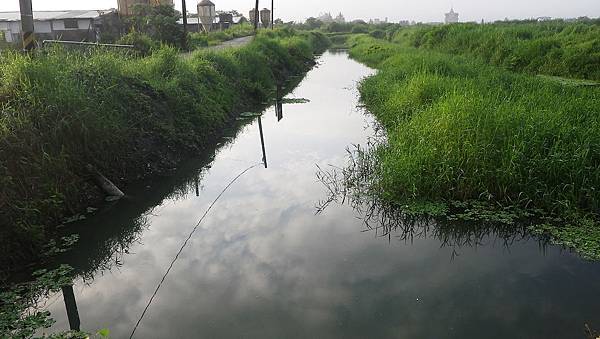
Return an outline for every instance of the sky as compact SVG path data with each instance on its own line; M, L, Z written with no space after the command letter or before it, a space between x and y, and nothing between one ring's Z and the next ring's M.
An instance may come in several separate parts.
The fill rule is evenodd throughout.
M329 12L335 15L341 11L347 19L372 19L377 18L384 19L388 17L390 21L408 20L419 22L438 22L443 21L445 13L453 6L455 10L460 13L460 21L484 21L501 20L505 18L516 19L522 19L545 16L563 18L584 16L593 17L600 17L600 0L572 0L568 1L560 0L371 0L367 1L347 0L275 0L276 17L281 18L285 21L299 21L311 16L316 16L320 13ZM34 10L95 9L117 8L117 0L32 0ZM235 9L246 14L254 4L254 0L213 0L218 10L226 10ZM0 11L17 11L19 7L19 0L0 0ZM195 12L196 0L187 0L188 11ZM260 7L271 7L271 2L266 0L261 0ZM181 9L181 0L175 0L177 9Z

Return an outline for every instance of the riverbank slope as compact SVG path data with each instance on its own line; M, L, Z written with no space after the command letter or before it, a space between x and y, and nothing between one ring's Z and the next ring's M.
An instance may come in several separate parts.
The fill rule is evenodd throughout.
M246 47L219 52L201 51L186 59L181 58L175 49L164 47L145 58L141 58L103 51L81 53L56 50L41 52L32 57L14 53L5 53L0 55L0 175L0 266L5 268L35 257L64 217L75 214L102 197L93 184L87 169L90 165L120 186L150 176L168 172L186 155L202 150L240 113L266 101L274 91L275 86L289 76L303 73L314 65L313 56L328 46L328 40L319 33L300 33L289 30L261 33Z

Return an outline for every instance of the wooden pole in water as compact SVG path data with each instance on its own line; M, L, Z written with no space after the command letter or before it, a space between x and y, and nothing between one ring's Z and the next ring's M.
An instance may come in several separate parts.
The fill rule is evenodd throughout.
M91 165L89 163L86 168L92 177L96 184L107 196L105 200L111 202L116 201L124 197L125 195L118 187L99 172Z
M23 49L28 52L35 48L34 21L32 7L32 0L20 0L20 9L22 37Z

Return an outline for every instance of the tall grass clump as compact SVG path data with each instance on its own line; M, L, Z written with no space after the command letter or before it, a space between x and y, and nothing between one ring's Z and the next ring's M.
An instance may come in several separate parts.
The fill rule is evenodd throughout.
M298 33L287 30L261 34L248 46L221 52L199 51L189 58L182 58L176 49L164 46L155 50L147 58L100 50L81 52L56 49L40 51L34 57L10 51L0 54L0 257L0 266L6 268L34 255L53 232L53 228L64 216L76 213L100 196L90 181L87 169L90 165L120 185L173 167L186 154L207 148L224 127L235 119L236 113L265 101L275 86L288 76L302 73L314 64L313 55L321 50L323 37L316 33Z
M398 29L390 39L406 47L423 48L448 53L476 57L488 63L514 71L593 80L600 80L600 20L591 20L570 23L558 20L549 22L514 22L479 25L470 23L439 26L417 26Z
M549 211L564 211L576 209L597 212L599 207L600 167L600 87L580 87L511 72L468 58L408 48L363 36L352 39L352 56L380 70L378 74L363 81L360 88L363 101L388 132L388 143L377 150L376 185L386 199L393 202L417 198L457 200L482 199L505 204L539 208Z

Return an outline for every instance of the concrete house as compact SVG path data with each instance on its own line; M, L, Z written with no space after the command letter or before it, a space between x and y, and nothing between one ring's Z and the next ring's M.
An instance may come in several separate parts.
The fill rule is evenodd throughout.
M96 42L102 33L102 28L108 22L114 19L117 13L113 10L76 10L74 11L34 11L34 28L37 40L57 40L80 41ZM9 43L17 43L21 41L21 23L20 12L0 12L0 30L3 34L5 41Z

